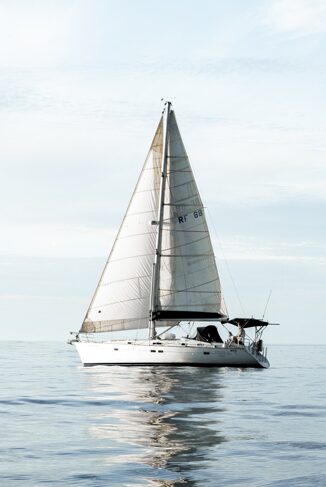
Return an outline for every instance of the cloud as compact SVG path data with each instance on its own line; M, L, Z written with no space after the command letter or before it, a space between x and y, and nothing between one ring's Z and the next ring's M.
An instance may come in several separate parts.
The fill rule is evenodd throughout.
M46 224L42 225L7 225L2 227L3 232L3 236L0 247L0 255L7 256L42 257L69 257L73 258L84 257L104 256L107 255L114 238L116 232L109 229L80 227L69 225L53 225Z
M13 2L1 2L0 7L0 60L2 66L44 66L55 65L66 60L66 46L74 28L74 16L75 12L74 3L69 0L66 2L56 2L52 5L47 2L43 4L39 2L29 2L25 5L20 1L18 6Z
M37 295L18 293L0 293L0 301L6 302L27 300L30 301L38 301L43 300L50 301L48 300L55 301L62 301L68 303L68 304L75 303L79 304L80 303L84 304L88 300L80 297L64 296L42 295L43 294Z
M106 259L116 235L116 229L105 229L97 227L87 227L67 225L47 225L12 225L4 227L3 238L1 239L0 254L7 258L11 256L30 258L70 258L74 259L83 258L97 258ZM212 233L213 245L218 260L223 259L251 261L291 261L304 262L315 261L321 264L326 264L326 247L314 239L306 240L299 239L285 240L281 235L277 238L271 239L267 237L248 236L243 234L234 235L220 239Z
M281 32L286 32L295 34L296 36L300 36L323 33L326 33L326 4L324 0L269 0L266 5L266 9L263 18L263 24L272 29Z
M266 184L263 188L263 192L262 196L265 198L268 197L271 203L276 202L292 200L297 201L303 200L308 201L326 202L326 179L320 179L319 181L315 180L308 181L308 180L297 182L283 181L282 184Z
M231 239L224 239L220 241L215 240L213 243L216 250L217 261L222 260L263 261L292 261L298 263L303 263L314 262L322 265L326 265L326 246L312 241L301 241L297 242L279 241L271 241L263 238L238 236Z

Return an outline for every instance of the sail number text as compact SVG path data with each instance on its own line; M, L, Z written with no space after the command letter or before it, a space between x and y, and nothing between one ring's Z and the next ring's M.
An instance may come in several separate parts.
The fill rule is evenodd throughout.
M197 209L190 215L194 215L192 216L197 219L203 215L203 211L201 209ZM179 225L180 223L184 223L186 222L188 217L189 217L189 214L185 215L176 217L178 218Z

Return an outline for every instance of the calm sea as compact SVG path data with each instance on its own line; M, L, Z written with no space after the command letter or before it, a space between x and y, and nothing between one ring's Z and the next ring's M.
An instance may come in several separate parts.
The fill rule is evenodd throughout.
M269 370L194 368L140 368L106 367L82 368L73 347L64 344L50 343L1 342L0 430L0 485L5 487L18 486L99 486L251 486L326 486L326 346L271 346L268 354L272 365Z

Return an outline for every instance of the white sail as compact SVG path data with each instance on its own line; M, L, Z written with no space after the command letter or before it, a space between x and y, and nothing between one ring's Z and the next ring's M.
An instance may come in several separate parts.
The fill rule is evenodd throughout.
M187 155L179 131L173 110L167 112L165 131L162 116L134 192L100 280L82 326L81 332L103 332L147 328L150 313L157 326L165 326L183 320L202 320L217 319L224 313L221 309L221 294L219 278L202 203ZM153 265L157 251L158 255L153 278ZM162 166L166 172L162 179Z
M102 332L143 328L147 328L149 316L152 273L155 251L157 227L151 223L157 219L161 175L163 135L163 119L161 118L147 157L131 200L90 306L80 332Z
M166 102L164 115L161 119L134 192L81 329L81 333L104 332L148 328L149 340L111 340L97 342L91 339L81 340L78 333L70 342L75 344L84 365L201 365L259 367L268 368L269 363L263 350L261 337L262 331L268 323L261 320L242 318L228 319L221 292L219 278L205 216L205 212L170 102ZM177 340L173 334L157 334L156 326L174 327L181 321L201 321L222 320L227 322L239 326L238 334L223 342L215 326L199 327L195 338L185 337ZM255 340L245 340L244 328L255 326Z
M171 110L168 123L167 152L167 165L162 232L162 247L160 251L160 261L158 293L154 315L156 319L195 320L217 319L223 312L221 308L221 294L220 283L211 242L206 221L204 209L193 174L179 131L173 110Z

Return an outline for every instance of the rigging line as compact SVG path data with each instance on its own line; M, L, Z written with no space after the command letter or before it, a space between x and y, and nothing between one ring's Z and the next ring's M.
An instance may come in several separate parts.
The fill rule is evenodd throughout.
M236 285L227 260L225 254L225 253L218 235L210 210L208 208L208 214L210 218L210 220L212 224L216 239L221 251L226 268L230 278L236 295L243 314L246 315L246 313L243 305Z
M221 293L221 310L225 311L226 316L230 317L229 316L228 310L222 291Z
M225 326L225 323L224 325L221 321L220 324L230 335L230 332L232 336L232 334L229 329Z
M189 330L185 328L189 323L187 323L184 325L179 324L181 331L187 335L188 337L189 335Z
M265 314L270 300L272 292L272 289L271 289L268 296L266 304L264 310L262 317L262 320L264 320Z

